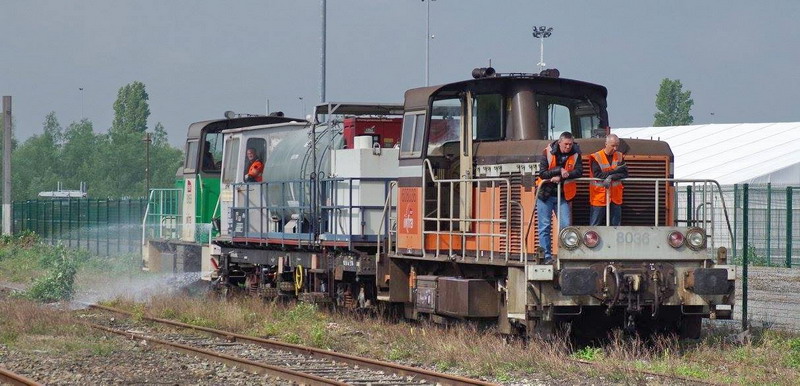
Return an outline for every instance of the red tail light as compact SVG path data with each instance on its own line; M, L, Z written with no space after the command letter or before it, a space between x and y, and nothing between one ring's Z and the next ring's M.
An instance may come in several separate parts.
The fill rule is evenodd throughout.
M681 232L677 231L674 231L669 234L668 238L668 242L670 246L674 248L678 248L684 244L685 237L684 236Z
M594 231L589 231L584 234L583 238L583 242L587 247L592 248L596 247L600 241L600 237L598 233Z

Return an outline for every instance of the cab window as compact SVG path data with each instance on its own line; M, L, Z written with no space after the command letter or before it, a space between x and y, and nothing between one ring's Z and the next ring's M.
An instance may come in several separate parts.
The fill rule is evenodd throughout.
M237 162L239 158L239 145L240 141L239 138L232 138L225 143L225 147L223 165L224 167L222 179L223 183L228 184L236 182L236 178Z
M486 95L476 95L473 99L472 113L473 139L478 141L487 140L497 140L502 139L504 123L503 98L501 94L488 94Z
M186 170L186 172L195 172L197 168L198 139L187 141L186 154L185 162L184 167Z
M208 133L205 137L205 141L203 141L202 146L201 168L204 172L219 173L222 161L223 139L222 133Z
M400 141L400 158L415 158L421 155L423 143L425 123L425 114L422 112L412 112L404 115L402 133Z
M462 102L460 98L453 98L451 99L443 99L434 101L432 107L428 137L428 155L444 155L447 144L454 143L460 143L462 128Z

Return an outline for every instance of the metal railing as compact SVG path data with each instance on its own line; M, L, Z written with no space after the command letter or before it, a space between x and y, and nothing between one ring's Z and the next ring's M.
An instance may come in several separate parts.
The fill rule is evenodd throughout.
M508 261L511 255L511 231L510 227L511 205L517 205L522 209L522 205L515 201L511 200L511 183L509 178L495 177L488 178L450 179L437 179L429 160L425 158L424 163L427 172L436 189L436 203L434 211L430 214L423 213L423 228L422 247L423 253L427 253L426 242L426 235L436 235L436 244L433 252L435 257L439 257L442 251L440 247L443 236L450 240L447 251L449 257L454 257L453 250L453 238L460 239L461 243L460 259L467 260L466 245L467 237L476 237L476 251L481 251L481 238L489 238L489 261L495 261L495 241L504 241L504 250L500 252L504 260ZM491 192L491 201L488 218L476 217L464 215L471 212L471 208L466 208L460 197L455 197L454 193L456 184L462 189L472 189L476 188L479 193L483 189ZM442 216L442 188L446 184L449 192L446 205L448 209L447 216ZM527 261L524 236L520 236L520 246L519 261ZM426 220L435 222L436 230L427 230ZM506 194L504 200L497 196L499 188L505 188ZM491 232L478 232L482 224L487 224ZM475 196L476 207L481 208L481 194ZM454 217L455 200L459 201L459 207L458 216ZM426 187L423 183L422 192L423 200L427 200ZM507 232L496 232L495 228L501 228L504 224ZM520 210L521 224L524 224L524 211ZM504 205L506 209L504 215L499 207ZM475 261L480 259L480 254L476 252ZM442 223L447 225L446 229L442 229ZM474 227L477 231L470 231Z
M619 180L624 183L653 183L654 193L654 226L659 226L662 203L660 199L662 190L667 201L672 198L673 202L673 214L676 224L682 224L686 226L702 228L711 242L711 249L714 254L717 222L723 222L731 239L733 238L733 230L721 186L716 180L702 179L648 178L640 178L632 177ZM685 202L675 197L670 197L670 187L677 191L684 187L691 193ZM606 189L606 225L610 225L610 208L611 200L609 199L610 189ZM572 181L601 181L604 179L594 178L577 178ZM561 191L559 182L558 197L559 204L561 199ZM685 210L686 216L681 218L681 209ZM718 199L721 205L716 204ZM721 209L721 214L716 212ZM685 209L681 205L685 203Z
M501 257L507 262L511 257L513 231L511 227L512 206L518 207L520 214L520 227L525 228L524 207L520 202L512 200L512 187L510 177L437 179L430 161L425 159L424 167L436 193L430 206L426 184L422 184L423 207L422 254L432 253L437 258L446 253L452 258L468 259L467 238L475 238L475 261L479 260L484 251L488 252L490 261L495 261L496 244L502 244ZM624 178L623 183L653 184L653 226L659 226L663 219L660 213L667 207L661 197L672 202L672 217L676 223L704 229L711 244L710 253L715 253L718 230L726 231L732 239L733 233L727 208L721 187L717 181L703 179L645 178ZM695 192L687 203L686 216L682 218L673 189L679 189L686 186ZM456 189L463 189L479 192L473 196L475 207L481 209L476 213L472 213L472 206L466 207ZM528 262L526 241L528 233L519 231L519 261ZM488 208L483 208L481 190L490 192ZM606 225L610 220L610 202L607 189L606 206ZM557 216L560 216L561 182L557 190ZM579 178L572 181L603 181L596 178ZM428 235L435 235L435 245L429 246ZM460 250L454 248L454 241L460 239ZM388 243L392 244L392 236L397 234L390 231ZM482 243L488 238L489 245L482 249ZM441 240L450 241L444 248ZM498 198L504 188L506 193ZM534 191L535 198L539 191ZM400 251L395 247L395 254ZM483 218L477 214L484 213Z
M151 189L144 215L142 221L142 245L145 246L147 239L176 239L180 238L183 223L182 210L182 189L172 188L168 189Z
M253 183L232 183L234 194L231 209L232 213L242 213L240 223L244 225L240 231L236 231L234 237L277 240L283 245L289 240L297 240L311 244L315 244L323 240L346 242L347 248L352 248L354 241L374 241L373 237L388 234L390 224L383 211L386 206L380 204L382 198L390 195L394 181L387 178L367 178L343 177L323 179L314 183L320 191L313 195L312 180L294 180ZM369 229L372 214L381 217L379 226L381 230L374 233ZM369 196L369 187L382 186L379 198ZM318 205L311 205L312 200L317 200ZM256 217L259 221L250 221Z

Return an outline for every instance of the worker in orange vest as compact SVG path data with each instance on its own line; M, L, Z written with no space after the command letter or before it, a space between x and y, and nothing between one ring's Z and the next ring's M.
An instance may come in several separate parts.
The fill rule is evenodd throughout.
M245 182L262 182L263 162L259 159L255 149L249 147L246 151L246 156L249 163L248 166L248 172L245 174L244 179Z
M573 135L569 132L563 132L558 139L546 147L543 153L544 159L540 164L539 175L536 182L538 189L536 205L538 220L538 238L540 247L544 250L544 264L552 263L552 247L551 243L552 223L552 214L556 213L558 217L560 230L571 224L571 208L570 203L576 193L576 184L574 179L582 176L582 166L579 146L575 143ZM559 182L561 187L560 202L558 189Z
M621 179L628 178L628 171L623 159L623 154L618 151L620 141L618 135L610 134L606 137L604 148L590 155L590 177L601 179L591 181L589 188L589 199L591 207L590 218L590 226L606 225L606 200L607 192L610 199L608 224L618 227L621 223L621 207L623 200L623 185Z

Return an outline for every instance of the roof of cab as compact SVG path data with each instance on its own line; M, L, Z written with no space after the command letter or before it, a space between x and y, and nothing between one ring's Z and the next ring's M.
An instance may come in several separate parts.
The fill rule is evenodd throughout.
M405 111L426 109L430 96L436 93L449 90L471 90L476 91L498 89L498 82L503 87L512 83L526 82L535 84L545 90L564 90L574 92L580 89L589 90L595 95L604 99L607 97L607 89L603 86L587 82L571 79L522 74L508 75L480 78L433 86L410 89L405 94Z
M241 117L229 119L213 120L208 120L193 123L189 125L187 139L195 139L200 138L203 130L207 128L211 131L215 132L219 132L223 130L262 125L291 122L296 122L307 123L305 119L287 117L271 116L252 116L248 117Z

